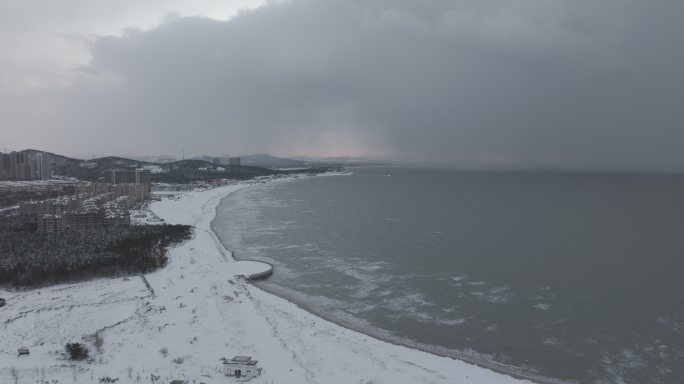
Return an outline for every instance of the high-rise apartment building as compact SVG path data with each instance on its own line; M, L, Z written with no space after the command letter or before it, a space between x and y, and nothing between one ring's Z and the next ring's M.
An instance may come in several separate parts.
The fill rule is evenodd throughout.
M36 154L35 159L37 168L36 173L37 178L41 180L47 180L52 178L52 159L49 153L39 152L41 153Z
M43 180L50 179L52 175L52 160L49 154L43 152L39 152L19 151L21 152L0 153L0 180Z
M11 154L4 153L0 153L0 180L7 180L13 178L13 167L11 159Z

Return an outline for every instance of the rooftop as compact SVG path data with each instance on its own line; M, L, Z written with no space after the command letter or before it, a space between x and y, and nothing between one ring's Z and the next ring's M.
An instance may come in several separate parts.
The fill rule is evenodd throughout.
M235 356L233 359L224 361L224 364L239 363L250 365L255 365L259 362L250 358L252 357L246 356Z

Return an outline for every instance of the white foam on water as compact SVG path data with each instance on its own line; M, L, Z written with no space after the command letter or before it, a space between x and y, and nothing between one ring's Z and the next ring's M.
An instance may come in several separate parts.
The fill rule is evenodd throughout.
M505 304L509 302L509 298L506 296L489 296L491 297L487 297L487 301L494 304Z
M469 282L466 284L473 286L481 286L486 285L486 283L482 281L472 281L474 282Z
M429 322L433 321L433 317L427 314L425 310L426 307L430 307L434 308L435 304L426 300L424 294L416 292L412 292L396 297L383 299L380 305L381 308L392 312L387 317L398 319L404 317L423 322Z
M323 270L336 272L342 275L353 278L357 282L352 286L345 287L352 293L353 298L360 299L367 297L378 288L396 278L397 277L387 274L381 273L382 269L387 263L381 262L377 262L369 263L360 259L351 259L347 260L336 258L324 258L317 261L323 263Z
M381 261L378 261L369 263L361 264L360 264L356 267L366 272L374 272L378 270L380 270L388 266L390 264L387 262Z
M455 319L436 319L435 322L436 323L440 325L456 326L464 324L467 320L466 318L457 318Z
M679 321L666 316L659 316L655 321L673 330L678 332L684 329L684 322Z
M490 294L496 294L508 291L511 289L507 286L495 286L497 287L493 287L490 291Z

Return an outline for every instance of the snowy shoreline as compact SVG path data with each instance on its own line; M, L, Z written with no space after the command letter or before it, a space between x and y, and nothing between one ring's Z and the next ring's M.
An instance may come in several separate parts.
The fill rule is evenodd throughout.
M429 345L393 335L382 329L376 329L370 330L351 320L337 319L332 315L319 311L304 304L293 300L283 292L261 285L256 281L256 288L287 301L298 308L319 318L332 323L338 326L396 346L412 349L433 355L460 361L522 380L534 380L534 383L555 384L565 384L569 382L538 375L527 369L496 362L485 356L479 355L474 350L472 355L460 351L438 346ZM214 220L212 220L211 229L226 250L232 253L235 260L242 260L235 254L218 234L214 226ZM329 176L350 176L352 172L326 173L317 175L314 177ZM305 180L309 177L296 177L276 180L270 182L289 182ZM221 205L224 199L228 198L232 191L222 198L217 207Z
M12 382L12 367L19 376L19 383L33 383L42 380L56 380L60 382L93 383L104 377L119 378L118 383L166 383L174 379L184 379L208 384L232 382L222 374L220 358L247 354L258 360L263 372L252 383L452 383L530 383L464 362L381 341L318 317L290 302L232 276L253 273L258 264L236 262L212 230L211 225L221 199L249 184L239 184L209 190L184 192L176 199L164 199L151 205L151 210L167 223L194 225L196 234L191 240L170 249L168 266L143 278L132 276L127 278L103 279L77 284L67 284L25 292L0 292L7 300L7 306L0 309L0 383ZM74 364L60 356L65 344L74 341L86 343L91 349L92 361ZM105 340L98 353L87 337L99 331ZM31 349L30 356L17 357L16 350L24 345Z

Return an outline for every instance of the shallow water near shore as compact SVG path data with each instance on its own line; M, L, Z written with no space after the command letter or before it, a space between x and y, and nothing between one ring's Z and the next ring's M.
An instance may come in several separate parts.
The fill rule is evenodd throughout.
M264 260L275 266L275 275L259 285L332 320L386 339L458 357L465 354L483 362L494 361L548 377L584 383L684 383L684 279L680 278L684 265L684 178L671 176L527 173L461 173L452 171L371 167L354 169L352 176L315 177L297 181L266 184L237 191L221 201L213 227L227 247L235 251L238 259Z

